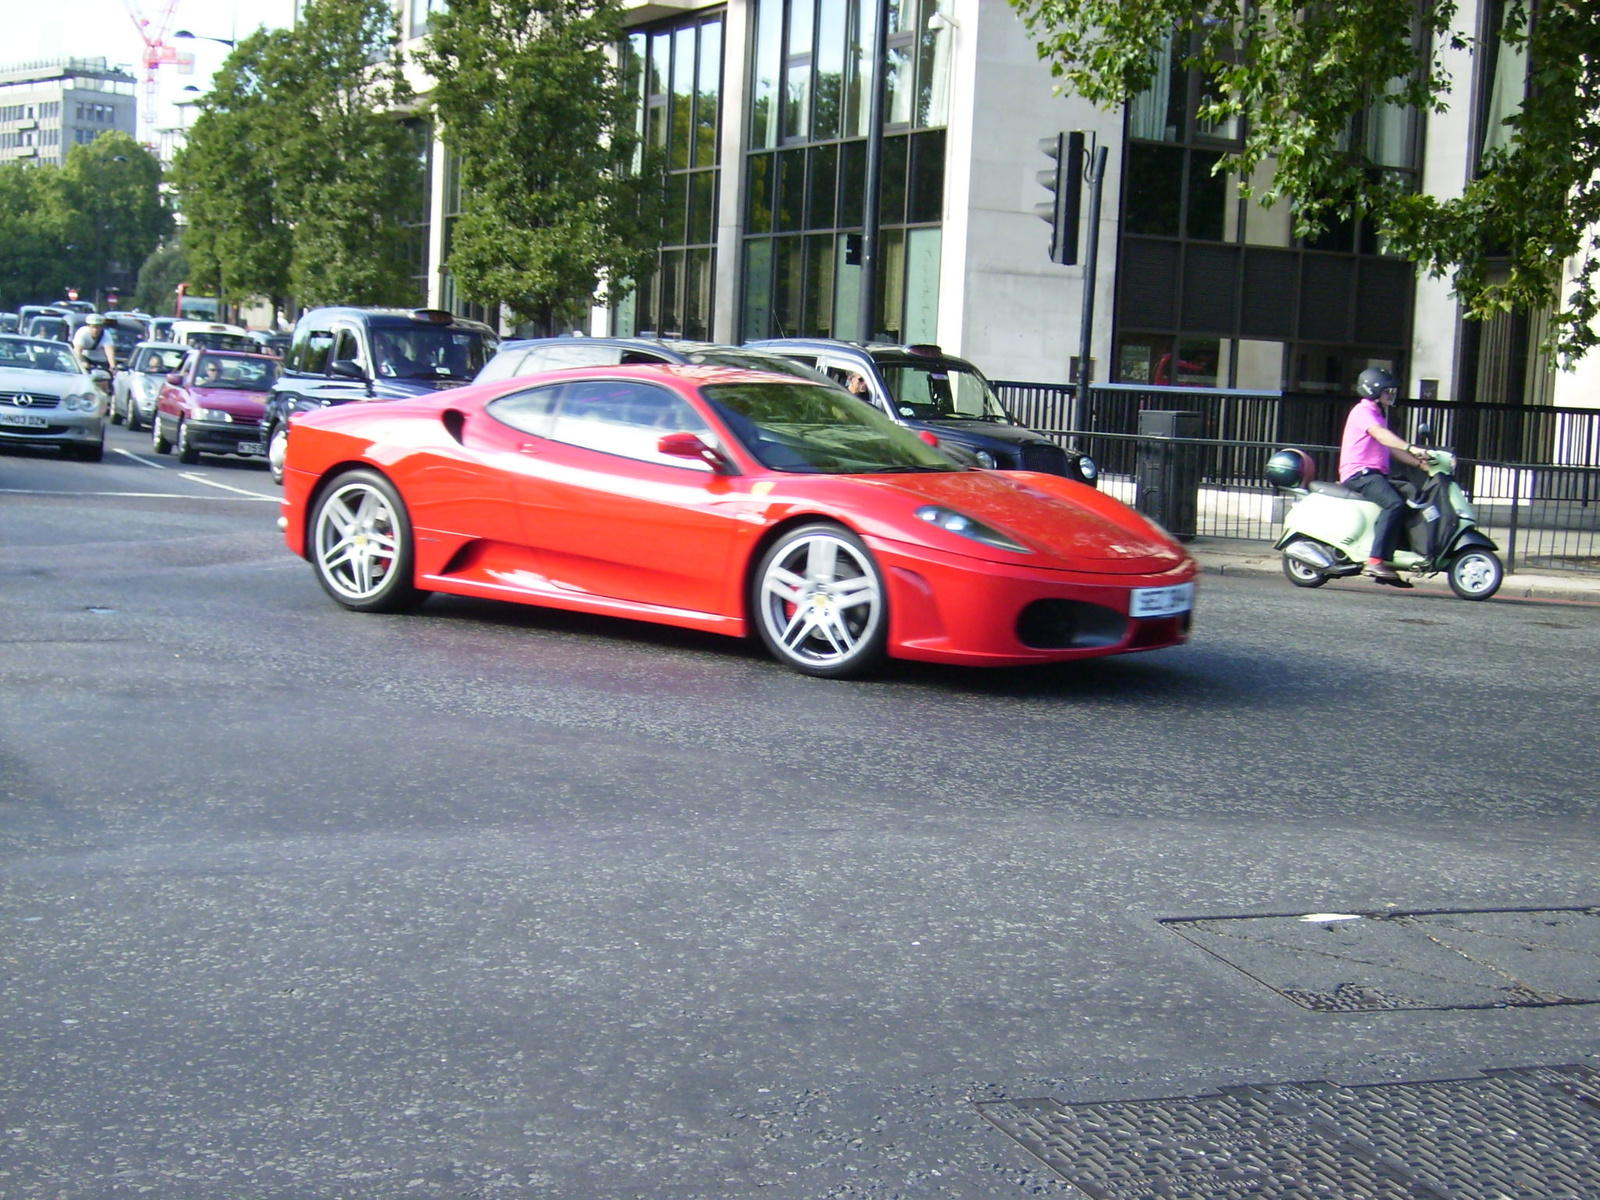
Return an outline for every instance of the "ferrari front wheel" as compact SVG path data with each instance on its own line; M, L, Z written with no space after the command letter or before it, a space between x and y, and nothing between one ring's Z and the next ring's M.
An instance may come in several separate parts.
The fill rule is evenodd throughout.
M764 555L752 581L752 607L758 632L768 649L779 661L803 673L819 677L840 678L861 674L880 664L887 655L888 613L883 577L866 545L855 534L834 523L817 523L796 528L781 536Z
M343 473L325 487L316 502L310 525L310 556L319 582L338 603L352 610L366 612L398 612L414 606L427 596L412 581L414 554L410 521L398 492L388 480L374 471L359 469Z

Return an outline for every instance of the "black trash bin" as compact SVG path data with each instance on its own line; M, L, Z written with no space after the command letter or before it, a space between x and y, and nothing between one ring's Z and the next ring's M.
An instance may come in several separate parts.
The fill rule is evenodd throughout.
M1200 447L1179 440L1203 437L1203 415L1199 412L1171 410L1143 410L1139 413L1136 467L1136 508L1181 540L1190 540L1197 534Z

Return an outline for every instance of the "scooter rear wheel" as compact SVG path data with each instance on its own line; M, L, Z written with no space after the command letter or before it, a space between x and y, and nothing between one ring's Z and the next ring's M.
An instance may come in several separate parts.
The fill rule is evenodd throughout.
M1504 570L1502 563L1493 552L1480 548L1469 548L1451 559L1448 570L1448 579L1452 590L1460 599L1477 601L1488 599L1497 592L1503 580Z
M1303 588L1318 588L1327 582L1328 576L1311 565L1284 554L1282 558L1282 569L1285 576L1291 584Z

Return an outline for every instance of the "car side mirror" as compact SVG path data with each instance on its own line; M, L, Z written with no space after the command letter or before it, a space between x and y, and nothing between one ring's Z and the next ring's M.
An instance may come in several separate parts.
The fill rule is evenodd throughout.
M698 459L708 464L716 473L726 473L731 469L731 465L723 454L703 441L699 436L691 432L676 432L661 436L657 446L658 452L665 455Z
M169 384L175 385L182 385L185 380L181 371L174 371L166 373L166 379Z
M334 360L330 368L330 374L336 377L364 382L367 378L366 373L358 362L351 360Z

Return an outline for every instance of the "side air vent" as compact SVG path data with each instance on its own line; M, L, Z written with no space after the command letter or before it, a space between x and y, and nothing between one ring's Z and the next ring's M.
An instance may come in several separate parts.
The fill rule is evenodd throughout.
M441 421L453 439L459 443L463 443L463 433L465 421L465 415L457 409L447 409L441 415Z

